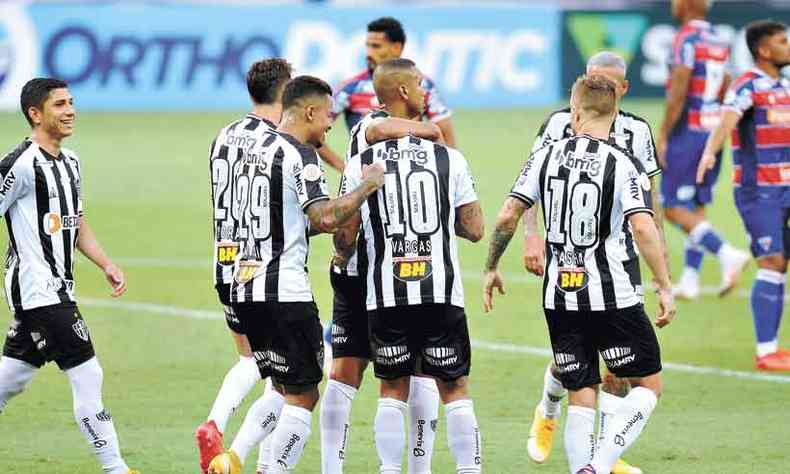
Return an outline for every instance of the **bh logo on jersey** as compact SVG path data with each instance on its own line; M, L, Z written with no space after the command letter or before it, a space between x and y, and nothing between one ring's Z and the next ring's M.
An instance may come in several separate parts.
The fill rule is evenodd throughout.
M432 264L429 257L415 257L401 258L395 257L393 260L393 275L399 280L405 282L421 281L429 277L432 273Z
M217 259L220 265L225 266L231 266L234 264L239 248L239 244L236 242L221 242L217 244Z
M42 224L44 230L47 235L54 235L63 230L71 230L79 228L79 215L66 215L62 216L57 213L51 212L44 215Z
M585 269L581 267L561 267L558 271L557 287L564 292L577 292L586 288L589 282L589 277Z

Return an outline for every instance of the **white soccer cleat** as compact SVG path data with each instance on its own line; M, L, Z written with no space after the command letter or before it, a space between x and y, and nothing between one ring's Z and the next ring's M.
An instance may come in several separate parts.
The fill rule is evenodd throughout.
M688 271L684 271L680 279L677 284L673 286L673 294L677 299L684 300L696 300L700 295L699 277L695 274L693 274Z
M721 259L722 282L718 293L720 297L724 297L737 286L739 277L742 272L750 261L750 256L745 252L737 250L726 257Z

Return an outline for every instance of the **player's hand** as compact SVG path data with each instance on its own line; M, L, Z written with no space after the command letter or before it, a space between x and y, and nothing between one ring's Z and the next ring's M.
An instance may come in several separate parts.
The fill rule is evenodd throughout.
M127 289L126 279L124 274L120 268L111 262L104 269L105 275L107 280L113 288L111 295L113 297L118 297L125 293Z
M484 311L487 313L493 310L493 291L495 287L501 296L505 294L504 285L502 276L498 270L491 270L484 273L483 291Z
M662 169L666 169L667 165L666 156L667 141L667 137L659 134L656 141L656 147L657 159L659 164Z
M709 170L713 169L717 161L717 158L715 154L706 151L703 154L698 165L696 175L696 183L701 185L704 180L705 175Z
M543 238L539 235L526 235L524 242L524 253L523 257L525 269L529 272L537 276L543 276L545 264L545 247Z
M380 189L384 184L384 178L385 170L384 166L380 163L375 163L371 165L363 166L362 171L362 176L363 180L369 182L374 186L376 190Z
M658 328L662 328L670 324L674 319L676 315L676 309L674 297L671 288L663 288L657 290L659 309L655 324Z

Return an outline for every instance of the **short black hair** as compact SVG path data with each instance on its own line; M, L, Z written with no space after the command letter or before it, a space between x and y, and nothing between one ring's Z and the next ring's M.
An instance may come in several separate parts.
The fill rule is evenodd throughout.
M392 17L383 17L370 22L367 26L367 32L375 32L384 33L390 42L405 44L406 40L406 35L400 22L396 19Z
M278 97L278 93L283 85L291 79L291 66L285 59L279 58L270 58L253 63L247 73L246 79L248 92L253 101L257 104L271 104L277 101Z
M29 107L35 107L41 110L51 91L55 89L67 88L68 84L62 80L54 78L35 78L30 80L23 86L20 98L20 104L23 114L31 127L34 125L32 119L29 114Z
M324 81L316 77L306 75L302 75L292 79L286 85L282 96L283 111L297 105L300 100L306 97L324 95L332 96L332 88Z
M759 20L751 23L747 25L746 34L746 42L753 59L757 60L758 58L760 43L765 38L787 30L787 26L780 22L773 20Z

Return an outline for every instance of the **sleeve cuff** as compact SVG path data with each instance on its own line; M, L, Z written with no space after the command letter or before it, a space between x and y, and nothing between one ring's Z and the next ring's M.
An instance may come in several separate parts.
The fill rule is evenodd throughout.
M331 199L326 195L322 195L317 197L316 197L305 202L302 206L302 210L306 210L308 207L316 202L322 201Z
M654 211L648 207L637 207L639 208L634 208L623 212L625 218L633 214L642 213L646 213L652 216L654 215Z
M513 191L507 196L515 198L521 201L527 205L528 207L532 207L534 205L534 201L530 199L522 194Z

